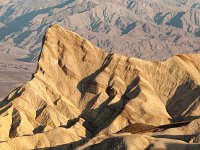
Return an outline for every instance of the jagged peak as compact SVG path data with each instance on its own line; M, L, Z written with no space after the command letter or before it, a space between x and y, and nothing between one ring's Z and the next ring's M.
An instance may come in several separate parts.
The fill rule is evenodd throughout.
M37 144L42 141L37 135L46 136L51 146L51 137L56 134L62 141L57 141L56 145L71 143L79 140L81 141L80 137L86 138L94 136L98 134L115 133L119 131L130 123L146 123L152 125L161 125L170 123L170 120L182 119L186 116L193 117L199 115L199 96L200 91L199 82L200 84L199 61L200 55L181 55L175 56L163 62L153 61L146 61L134 58L131 58L115 54L108 53L98 48L80 36L58 25L52 25L48 30L44 38L43 46L37 69L33 79L22 87L11 93L9 97L0 103L0 122L5 121L5 119L7 124L0 127L0 131L4 131L0 137L0 141L5 141L19 136L26 139L26 135L30 135L29 137L40 141L34 143L32 149L36 148Z

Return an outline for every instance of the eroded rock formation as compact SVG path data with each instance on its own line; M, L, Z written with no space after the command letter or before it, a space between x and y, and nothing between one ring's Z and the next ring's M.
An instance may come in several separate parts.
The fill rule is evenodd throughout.
M120 148L128 149L161 148L168 148L167 146L175 145L186 148L188 147L199 148L199 139L200 126L199 125L199 117L200 109L199 105L200 91L200 65L199 61L200 55L196 54L175 56L163 62L151 61L146 61L135 58L123 56L106 52L96 47L80 36L57 25L53 25L48 30L43 40L43 48L38 62L37 69L31 81L20 87L13 92L5 99L0 104L0 142L0 149L41 149L53 147L58 148L73 149L77 148L82 149L96 149L105 147L105 149ZM149 126L157 126L190 119L188 120L193 120L188 126L164 130L159 132L131 135L131 133L124 134L116 133L130 124L140 123ZM184 139L187 134L187 140Z

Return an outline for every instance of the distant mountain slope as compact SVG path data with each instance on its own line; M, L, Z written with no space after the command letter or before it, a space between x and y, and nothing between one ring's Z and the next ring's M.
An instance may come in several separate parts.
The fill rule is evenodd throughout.
M30 57L22 60L29 61L37 60L41 47L41 41L47 26L56 22L63 26L80 34L92 42L96 45L109 51L114 51L129 56L133 56L144 59L151 59L162 60L179 53L198 53L200 50L200 40L198 37L200 36L199 11L200 4L198 0L155 0L151 1L147 0L70 0L61 1L61 0L55 2L48 0L33 0L20 0L14 1L10 0L8 3L0 5L0 41L10 41L12 44L30 51Z
M31 63L23 62L16 60L17 57L21 57L26 55L27 52L22 49L18 48L14 47L16 46L10 45L8 46L6 42L2 42L1 44L0 42L0 102L4 98L12 91L26 82L31 79L31 76L35 70L36 64Z
M65 29L58 25L54 25L48 29L44 39L42 52L33 79L14 91L4 100L0 104L0 141L6 141L0 143L0 149L31 149L58 148L73 149L83 145L89 149L103 149L110 149L121 146L128 149L135 148L133 149L158 148L172 144L181 148L184 145L192 149L200 147L193 144L200 142L198 133L200 132L199 119L200 107L199 103L200 95L200 54L181 55L175 56L163 62L141 60L133 57L127 57L106 52L92 45L91 43L75 33ZM175 121L189 119L192 121L189 125L175 129L169 129L164 132L150 133L147 135L128 135L114 134L130 124L139 123L147 124L155 126L166 124ZM110 144L106 144L107 139ZM99 143L100 145L92 145Z

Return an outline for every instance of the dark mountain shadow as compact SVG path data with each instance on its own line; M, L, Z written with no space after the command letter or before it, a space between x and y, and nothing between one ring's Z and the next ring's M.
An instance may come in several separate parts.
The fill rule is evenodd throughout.
M200 144L191 144L193 145L185 144L175 144L177 143L173 144L175 143L171 143L166 145L167 149L169 149L173 150L175 146L178 150L178 148L182 149L193 150L199 150L200 148Z
M176 118L176 122L187 121L192 121L198 119L200 119L200 115L198 116L188 116Z
M116 94L114 89L111 87L107 87L106 91L109 97L97 108L96 109L92 109L92 107L96 102L100 94L97 94L93 99L88 102L85 108L79 117L80 117L86 120L83 125L87 128L94 137L97 134L102 130L111 124L113 121L121 112L130 99L134 99L140 92L140 88L137 85L141 78L137 77L132 81L133 82L129 85L128 85L126 90L119 100L119 101L113 104L109 105L110 102L112 101ZM90 90L90 84L92 84L95 80L98 75L109 65L112 59L112 54L110 53L105 59L103 63L101 68L100 68L92 74L80 81L77 87L79 90L81 94L81 99L84 98L85 94ZM87 117L91 115L91 113L98 114L95 118L91 117ZM129 93L129 97L128 98L127 93ZM132 91L130 91L134 88L136 88ZM102 116L104 117L102 121ZM106 113L107 115L104 114Z
M39 62L42 52L39 47L38 49L37 47L37 49L35 49L31 51L29 51L29 53L27 57L19 58L15 60L26 62L30 62L32 61L36 62ZM40 26L40 28L38 28L38 31L39 33L43 31L41 30L44 28L46 28L46 30L51 27L51 25L47 27L46 27L45 23L44 25ZM41 48L44 44L46 36L46 31L44 35L42 38ZM33 73L32 77L33 79L33 75L34 75ZM32 46L31 49L33 48Z
M124 93L120 98L118 102L114 103L109 105L109 104L115 97L116 96L112 94L112 90L111 92L108 92L109 90L108 88L107 90L109 96L98 108L94 109L92 109L92 107L94 103L98 98L98 96L94 97L96 98L89 102L88 103L85 110L83 110L82 115L81 113L80 117L85 119L86 120L83 124L84 127L90 131L89 133L91 133L93 138L95 136L104 129L109 126L122 111L128 102L136 97L137 97L140 92L140 90L139 86L137 86L138 81L139 83L139 78L135 78L131 84L129 85ZM90 117L91 113L93 113L97 115ZM133 89L134 88L133 92L129 90ZM129 93L129 96L126 95ZM89 136L90 135L86 136L89 137Z
M160 12L156 14L154 18L154 22L155 21L157 25L159 25L163 23L165 17L171 13L162 14L164 13Z
M15 95L14 93L13 96L9 98L9 95L4 99L1 101L0 102L0 107L4 109L0 109L0 116L13 105L10 103L17 97L19 97L23 92L23 90L21 91L20 92L21 86L17 88L11 92L11 93L15 91Z
M195 31L194 35L198 37L200 37L200 29L199 29Z
M183 28L183 24L181 18L182 20L182 16L186 13L184 12L178 12L174 17L170 19L170 21L165 24L167 25L174 26L175 27L183 29L181 28Z
M136 22L134 22L126 26L125 30L124 28L121 34L122 35L128 34L129 32L133 30L136 26Z
M87 147L82 150L88 150L92 149L101 150L99 149L106 150L117 150L115 149L120 150L126 150L127 148L127 147L124 141L123 137L115 137L107 139L106 139L99 143L100 144L95 144Z
M81 95L81 99L85 96L85 92L86 93L91 82L95 80L98 75L109 65L112 59L113 54L111 53L109 53L106 58L105 58L103 63L101 67L93 73L92 74L88 76L83 79L78 83L77 88L80 91ZM64 148L71 147L71 149L76 148L74 147L80 146L79 143L82 144L93 137L92 133L96 131L96 128L87 121L86 120L83 124L83 126L87 129L86 132L86 138L83 138L82 140L68 144L57 147L58 149L63 147L64 146ZM80 119L81 118L83 118L83 113L84 115L87 111L88 109L89 111L97 100L100 94L97 94L94 98L89 101L86 106L82 113L76 118L69 120L66 125L60 127L69 128L76 124Z
M191 144L189 145L188 143L184 144L180 143L182 144L178 143L166 143L165 145L167 150L169 149L170 150L182 149L193 150L199 150L200 148L200 144ZM154 144L150 144L145 150L149 150L152 149L153 145ZM188 136L190 136L189 134Z
M66 1L61 4L51 7L50 7L43 9L38 10L29 12L24 15L18 17L12 21L7 24L6 27L4 27L0 29L1 36L0 37L0 41L4 39L7 36L12 33L14 33L20 30L23 24L23 26L26 26L27 25L29 21L30 21L36 16L40 14L48 13L51 9L62 8L66 5L69 5L71 3L75 1L76 0L68 0Z
M166 108L168 112L173 119L174 122L177 122L177 120L182 120L187 116L189 116L192 111L193 111L199 106L200 102L200 86L195 84L194 81L190 80L185 83L184 83L178 87L174 95L167 101Z
M67 0L67 1L55 6L29 12L23 15L18 17L12 21L6 24L6 26L1 28L0 31L0 41L4 40L5 37L12 33L16 33L17 32L25 26L28 26L29 21L30 21L36 16L42 14L49 13L51 9L61 8L74 2L76 0ZM40 48L36 49L35 49L29 52L29 54L23 58L19 58L15 60L26 62L36 61L40 52ZM15 38L14 39L15 43L18 44L22 42L30 33L31 32L24 32L24 33L20 35ZM8 13L4 14L7 15L5 16L9 15L9 13L12 13L12 8L10 8ZM41 28L37 30L41 30ZM44 27L45 25L41 26Z
M127 7L130 11L131 10L135 7L136 3L136 1L130 1L129 3L128 1Z
M81 98L83 98L85 93L87 90L92 80L93 82L99 74L109 65L112 59L113 54L111 53L109 53L106 58L105 58L103 63L101 67L93 73L90 75L81 80L78 84L77 87L81 94Z
M33 149L36 150L75 150L77 146L78 147L82 145L88 141L88 140L83 138L82 140L73 142L72 143L60 145L51 147L39 148Z
M36 48L38 49L35 49L31 51L28 52L30 53L25 56L26 57L18 58L16 60L24 62L39 62L37 61L41 58L40 57L39 58L41 51L42 53L41 48Z
M129 101L135 99L133 98L137 97L140 92L141 91L139 86L138 85L140 79L137 75L133 80L127 87L127 88L124 93L119 99L120 100L115 103L111 104L110 103L116 95L115 90L111 87L107 87L106 91L109 97L101 104L100 104L98 108L92 109L93 106L97 101L101 93L97 94L87 103L85 108L80 115L76 118L69 120L66 125L65 125L61 127L68 128L69 128L76 124L80 119L81 118L82 118L86 121L82 125L87 129L86 132L86 138L82 138L84 139L80 141L77 141L74 146L73 144L75 143L71 143L64 146L73 145L73 148L76 148L78 146L76 144L80 142L82 144L95 136L104 129L110 125L121 112ZM101 67L93 73L80 81L77 86L77 87L81 94L81 98L84 98L85 94L91 91L88 91L90 87L90 84L92 84L96 78L110 63L112 59L112 54L108 54L103 63ZM59 147L54 147L57 148L61 148ZM94 115L92 114L96 114L96 116Z
M101 131L110 125L121 112L129 101L137 97L140 92L140 88L137 86L132 92L128 91L129 87L132 86L135 81L135 79L128 87L126 91L121 97L118 102L114 103L109 105L109 104L113 99L116 96L114 95L109 95L109 98L104 101L98 108L94 109L92 109L92 107L91 102L88 102L88 103L85 110L84 109L82 113L80 116L80 117L85 119L86 120L83 125L84 126L92 133L92 136L94 136L98 134ZM89 117L91 116L91 112L92 113L96 114L95 117ZM127 97L127 93L131 94L131 96ZM97 99L98 98L94 99L97 100Z
M138 80L140 79L136 78L131 82L133 83L129 84L126 90L119 100L119 101L110 105L109 104L113 99L116 96L112 94L111 94L107 100L96 109L92 110L93 111L99 112L99 118L96 118L97 120L100 119L99 120L103 119L103 121L101 125L99 126L94 134L95 135L96 135L101 131L110 125L115 119L124 109L124 108L129 101L132 100L138 96L140 92L141 91L139 86L137 86L137 83L140 81ZM127 96L127 94L129 94L132 96ZM101 116L103 116L106 118L101 118ZM133 89L134 87L134 90L132 91L129 90Z
M17 32L25 26L28 26L29 21L30 21L36 16L42 14L49 13L51 9L61 8L74 2L76 0L67 0L67 1L55 6L46 8L44 9L37 10L29 12L23 15L18 17L12 21L6 24L6 26L1 28L0 31L0 41L4 40L5 37L12 33L16 33ZM40 47L39 49L35 49L31 51L30 52L27 57L23 58L19 58L15 60L26 62L36 61L40 52ZM20 35L16 38L13 40L17 43L15 44L18 44L24 40L30 33L28 32L24 32L24 33ZM37 30L41 30L41 28ZM41 26L44 27L45 25Z
M10 17L15 11L15 10L12 6L8 8L4 14L0 16L0 20L1 22L5 22L9 19L7 18ZM1 7L0 5L0 9L4 6Z
M187 142L188 142L198 134L192 134L190 135L152 135L152 137L159 138L163 138L172 139L181 140Z
M106 139L99 143L100 144L94 144L96 145L89 146L83 149L84 150L89 150L94 148L96 149L109 150L113 150L117 147L118 150L126 150L127 148L122 137L121 138L119 137L116 137L112 138ZM85 142L84 140L81 142L74 142L70 144L66 144L53 147L39 148L36 150L75 150L75 147L81 146L83 141L84 142ZM74 146L75 145L77 146Z

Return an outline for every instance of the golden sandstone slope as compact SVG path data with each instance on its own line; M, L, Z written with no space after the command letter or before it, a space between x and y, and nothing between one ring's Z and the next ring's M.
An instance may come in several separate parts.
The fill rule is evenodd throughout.
M200 137L200 85L200 55L181 55L173 57L163 62L151 61L147 61L108 53L94 46L89 42L78 35L57 25L53 25L48 30L44 38L43 47L35 74L33 75L33 79L21 87L12 92L7 98L0 103L0 149L46 149L50 148L61 149L115 149L174 149L199 149ZM184 126L151 133L136 134L126 133L116 133L130 124L142 123L156 126L184 120L194 120L188 125Z

